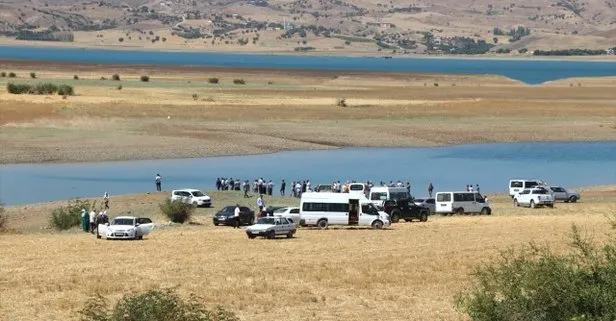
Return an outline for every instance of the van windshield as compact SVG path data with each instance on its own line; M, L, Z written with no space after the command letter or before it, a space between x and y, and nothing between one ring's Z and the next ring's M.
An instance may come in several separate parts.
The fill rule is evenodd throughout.
M385 192L374 192L373 194L372 192L370 199L373 200L387 200L387 193Z

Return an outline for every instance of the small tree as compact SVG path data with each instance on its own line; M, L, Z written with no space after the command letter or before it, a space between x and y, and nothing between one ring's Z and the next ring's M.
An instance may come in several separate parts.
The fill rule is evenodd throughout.
M16 78L16 74L14 72L10 72L8 75L9 78Z
M74 94L74 90L72 86L68 85L60 85L58 88L58 94L64 96L73 96Z
M149 82L149 78L150 80L149 76L145 75L142 75L140 78L141 81L144 82Z
M120 81L120 76L118 74L114 74L113 76L112 74L112 80L116 81Z
M234 79L234 84L239 85L244 85L245 83L246 82L242 79Z
M79 80L79 76L78 75L74 75L73 78L75 80Z
M81 212L82 208L88 210L93 206L86 200L75 200L68 202L67 206L61 206L53 210L50 217L50 222L51 226L59 230L67 230L73 227L81 225Z
M32 72L30 72L30 78L35 79L36 79L37 75L36 77L36 73Z
M210 84L218 84L219 82L219 78L213 77L214 78L209 78L208 81Z
M174 223L184 223L189 221L194 211L195 206L189 203L186 203L181 200L173 200L167 199L159 205L161 212Z
M0 72L0 77L4 78L8 75L7 74L6 72Z

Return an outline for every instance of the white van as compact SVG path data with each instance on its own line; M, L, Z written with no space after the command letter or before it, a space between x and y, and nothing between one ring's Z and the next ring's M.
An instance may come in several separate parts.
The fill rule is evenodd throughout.
M515 195L524 190L534 188L538 186L546 186L547 188L547 184L543 181L538 179L513 179L509 181L509 195L513 198Z
M359 194L365 196L366 196L366 185L363 183L351 183L349 186L349 193L354 194Z
M374 205L378 206L382 206L384 201L391 200L410 199L411 195L406 187L397 187L379 186L375 186L370 189L369 195L369 199Z
M438 192L436 195L436 212L444 215L451 214L479 213L482 214L491 215L491 210L487 198L484 198L480 193L474 192Z
M391 225L388 215L384 212L380 211L366 198L362 195L347 193L305 193L301 195L300 212L300 226L317 226L324 229L331 225L368 226L377 229Z

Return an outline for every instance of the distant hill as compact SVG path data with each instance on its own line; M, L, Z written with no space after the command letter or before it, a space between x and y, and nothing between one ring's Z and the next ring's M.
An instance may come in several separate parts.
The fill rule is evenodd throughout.
M376 0L223 0L213 1L179 0L157 1L135 0L80 1L64 0L11 0L0 3L0 34L7 39L70 42L87 45L157 48L185 48L212 50L334 52L382 53L387 55L404 53L439 54L531 54L536 50L587 49L600 52L616 47L616 0L528 0L506 1L470 0L398 0L394 1Z

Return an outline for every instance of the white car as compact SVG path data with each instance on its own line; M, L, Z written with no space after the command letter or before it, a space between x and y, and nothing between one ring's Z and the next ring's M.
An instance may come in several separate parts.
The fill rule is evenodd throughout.
M209 207L211 206L211 197L207 195L201 191L196 189L181 189L179 190L173 190L171 193L171 200L180 200L186 203L194 204L192 205L196 206L200 206Z
M292 223L299 224L300 220L300 208L298 207L284 207L274 211L273 214L275 216L284 217L291 221Z
M415 198L413 201L416 205L424 207L428 209L429 213L430 214L434 214L436 211L436 203L434 198Z
M580 194L577 192L571 191L564 188L560 186L550 186L550 191L551 189L553 196L554 194L555 201L563 201L566 203L573 203L577 202L580 198Z
M554 197L551 192L544 188L537 188L525 189L519 193L514 196L514 206L527 206L531 208L534 208L542 206L546 206L552 208L554 205Z
M249 239L253 239L258 236L262 236L267 238L272 239L280 235L284 235L288 238L292 238L296 232L296 225L288 220L287 218L281 217L273 217L264 217L258 220L256 224L250 226L246 229L246 233Z
M151 219L143 217L123 216L115 217L110 223L98 225L99 231L98 237L100 238L104 235L106 239L143 239L143 237L149 234L154 227Z

